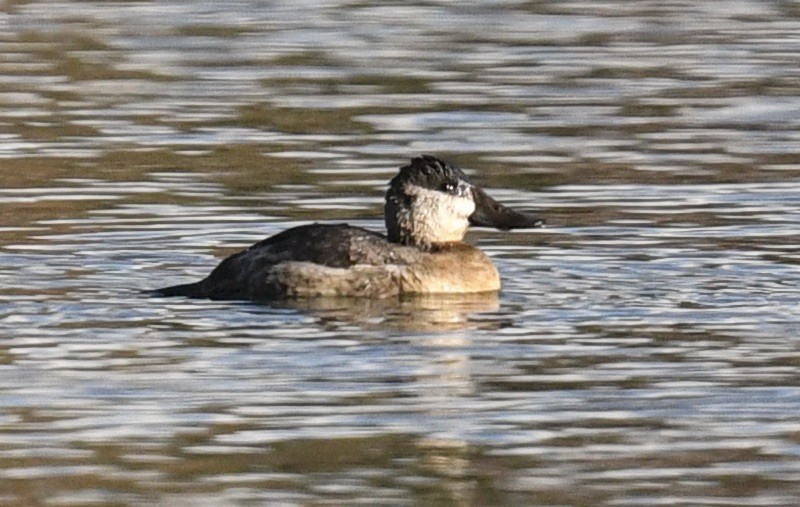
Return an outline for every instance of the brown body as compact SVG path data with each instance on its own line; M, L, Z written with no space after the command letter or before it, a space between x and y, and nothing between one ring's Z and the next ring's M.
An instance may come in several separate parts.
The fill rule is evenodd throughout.
M439 293L474 293L500 290L500 281L498 272L487 255L472 246L461 242L441 244L429 251L389 242L383 236L361 228L344 225L314 224L295 228L270 238L227 258L205 279L196 283L160 290L166 295L174 295L164 292L172 289L176 294L213 299L238 299L265 300L288 297L340 296L382 298L406 294Z
M429 253L416 251L412 257L418 257L413 262L381 265L356 264L349 268L333 268L306 262L287 262L277 265L271 274L287 296L298 297L331 296L367 297L380 298L406 294L451 294L496 291L500 289L500 279L496 269L484 253L464 243L460 243L443 250Z

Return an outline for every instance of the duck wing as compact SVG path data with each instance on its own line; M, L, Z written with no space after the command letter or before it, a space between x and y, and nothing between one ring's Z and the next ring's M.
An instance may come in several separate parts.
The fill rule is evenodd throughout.
M153 292L158 295L218 299L253 299L256 294L261 300L284 296L285 291L276 280L274 274L289 263L305 263L332 268L349 268L356 265L379 266L389 264L405 264L411 262L417 250L390 243L383 235L365 229L344 224L310 224L289 229L261 241L244 250L226 258L204 279L199 282L162 288Z

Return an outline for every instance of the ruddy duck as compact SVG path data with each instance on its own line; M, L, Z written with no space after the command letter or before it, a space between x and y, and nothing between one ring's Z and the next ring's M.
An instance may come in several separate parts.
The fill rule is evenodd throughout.
M295 227L277 234L225 259L204 279L198 282L157 289L153 294L224 300L264 300L300 297L335 296L380 298L409 294L496 292L501 287L498 272L487 255L462 241L469 225L492 227L502 230L539 227L544 221L507 208L490 197L480 188L471 183L461 169L434 157L425 155L411 160L391 181L386 195L385 214L387 236L358 227L342 224L314 224Z

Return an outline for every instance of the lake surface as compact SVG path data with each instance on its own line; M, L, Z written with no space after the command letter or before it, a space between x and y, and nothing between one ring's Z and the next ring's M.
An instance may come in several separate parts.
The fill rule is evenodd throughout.
M796 1L542 2L497 1L368 3L340 1L33 1L0 4L0 502L4 505L547 505L608 506L677 505L796 506L800 495L800 7ZM505 285L499 295L401 301L321 300L271 305L142 297L140 290L203 277L222 257L280 230L309 221L345 221L381 231L383 193L396 168L420 153L435 153L464 167L500 201L548 219L544 230L507 233L477 229L467 239L492 255Z

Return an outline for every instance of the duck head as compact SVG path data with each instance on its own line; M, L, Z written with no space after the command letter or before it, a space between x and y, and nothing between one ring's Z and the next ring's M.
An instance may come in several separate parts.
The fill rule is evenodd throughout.
M472 184L460 168L429 155L412 159L391 181L386 195L385 220L390 241L429 250L436 245L462 241L469 225L490 227L502 230L539 227L544 223L540 219L509 209L489 196L479 187Z

